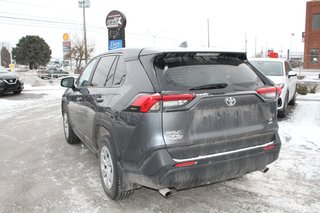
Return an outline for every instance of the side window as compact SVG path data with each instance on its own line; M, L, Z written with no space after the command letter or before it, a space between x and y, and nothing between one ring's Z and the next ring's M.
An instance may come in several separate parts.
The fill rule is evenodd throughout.
M96 58L89 62L89 63L84 70L79 78L78 83L77 81L77 86L84 87L89 86L89 79L91 75L91 74L93 71L98 58Z
M117 87L122 85L126 77L126 73L124 57L122 56L120 56L118 60L117 66L116 69L113 83L113 87Z
M105 83L105 87L111 87L113 83L115 71L115 66L117 62L117 58L113 64L112 68L111 68L106 81Z
M95 87L104 87L105 83L107 79L108 74L113 64L116 57L117 56L104 56L106 57L102 57L98 63L98 64L95 71L93 76L91 85Z
M311 62L310 60L311 64L318 64L319 62L319 49L311 49L310 52L311 58L310 56Z

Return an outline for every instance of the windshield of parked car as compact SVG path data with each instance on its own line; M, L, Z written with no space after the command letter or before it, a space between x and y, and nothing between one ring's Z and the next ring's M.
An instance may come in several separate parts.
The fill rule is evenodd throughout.
M168 53L157 56L154 60L154 64L157 76L161 84L162 90L169 91L184 91L207 90L211 90L215 92L222 92L243 91L254 90L258 87L263 85L261 80L252 69L248 66L244 60L232 54L216 53Z
M0 73L8 73L9 71L4 68L0 66Z
M272 61L250 61L251 65L252 64L259 70L267 76L282 76L283 74L283 69L282 62Z

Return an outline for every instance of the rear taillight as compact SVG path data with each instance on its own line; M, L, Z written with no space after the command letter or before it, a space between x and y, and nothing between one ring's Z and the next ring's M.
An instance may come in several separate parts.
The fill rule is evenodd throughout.
M282 83L280 84L276 84L275 86L277 87L279 95L280 97L283 87L284 89L284 84Z
M265 87L259 88L255 91L259 94L264 98L269 99L274 99L278 98L281 93L282 88L281 87L277 87L271 86L269 87Z
M156 111L160 109L160 102L162 102L164 107L175 107L183 105L192 100L195 98L195 94L169 94L161 95L157 93L157 94L148 95L144 95L140 96L136 99L135 100L128 109L131 111L137 111L145 113L151 111Z

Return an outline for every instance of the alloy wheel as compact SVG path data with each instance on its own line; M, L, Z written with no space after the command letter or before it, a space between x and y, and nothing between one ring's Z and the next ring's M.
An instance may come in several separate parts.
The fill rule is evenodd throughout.
M69 137L69 128L68 117L66 112L64 112L63 115L63 123L65 136L68 140Z
M107 189L111 189L111 188L113 184L113 180L114 176L113 172L114 172L111 155L109 149L105 146L103 146L101 150L100 157L101 172L103 181L105 186Z

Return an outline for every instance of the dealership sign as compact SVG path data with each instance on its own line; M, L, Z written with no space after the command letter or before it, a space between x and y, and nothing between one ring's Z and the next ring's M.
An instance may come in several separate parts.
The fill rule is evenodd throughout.
M109 40L109 50L111 50L121 48L123 47L123 42L120 38L120 40Z
M106 18L106 25L108 29L108 50L111 50L125 47L125 35L126 19L125 15L121 12L116 10L110 11Z
M107 15L106 20L106 25L108 29L114 29L125 28L126 24L126 19L125 15L121 12L116 10L113 10Z

